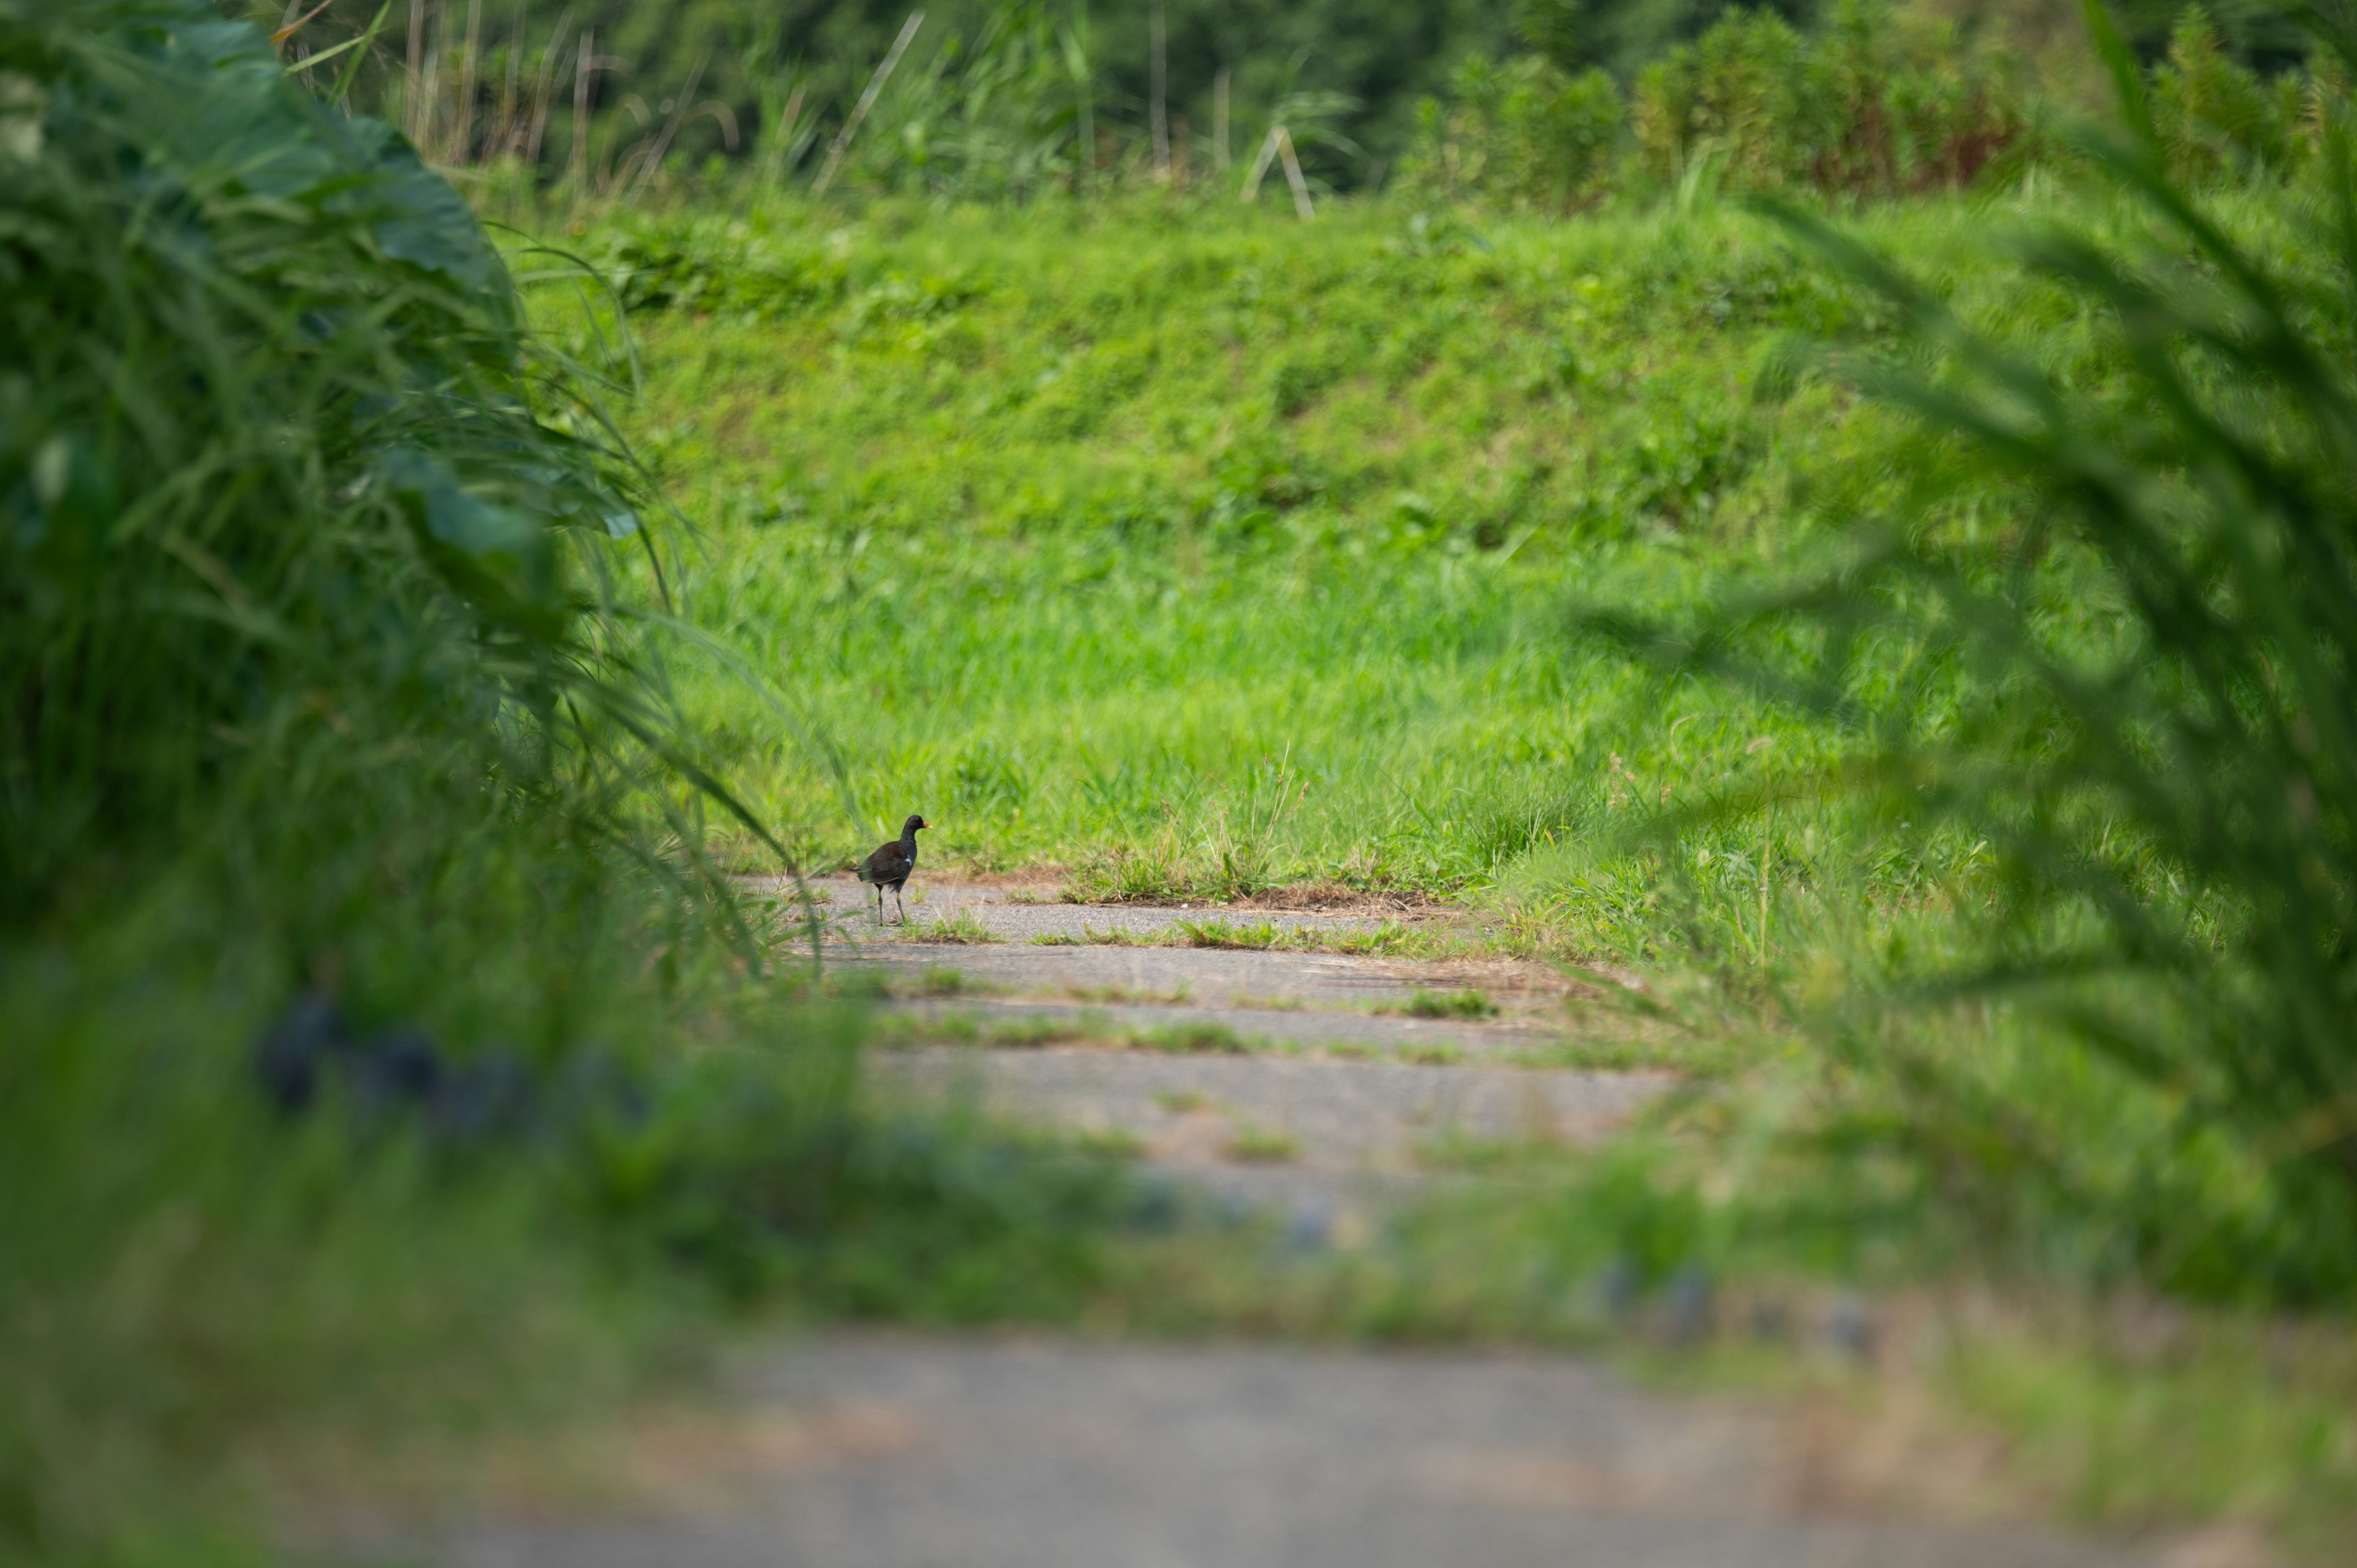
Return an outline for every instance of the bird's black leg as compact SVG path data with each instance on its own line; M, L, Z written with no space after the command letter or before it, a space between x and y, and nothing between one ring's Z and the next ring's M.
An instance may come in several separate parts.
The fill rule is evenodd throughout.
M896 885L894 888L894 895L896 909L899 917L899 924L906 925L905 908L901 901L901 889L900 885Z

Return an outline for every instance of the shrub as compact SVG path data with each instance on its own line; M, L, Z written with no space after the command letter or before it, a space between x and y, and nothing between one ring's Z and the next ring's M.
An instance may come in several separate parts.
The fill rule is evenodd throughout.
M1965 44L1952 27L1926 31L1904 29L1873 0L1846 0L1817 36L1803 36L1772 14L1731 11L1693 45L1680 46L1641 73L1630 109L1642 168L1655 181L1669 184L1699 160L1713 160L1728 187L1755 191L1795 188L1871 196L1973 183L1996 155L2025 134L2026 115L2020 91L1999 53Z
M693 772L619 582L646 541L632 467L604 427L594 384L527 336L508 272L459 197L383 124L338 115L294 85L258 33L192 0L85 0L65 6L0 4L0 71L31 93L0 154L10 222L0 242L0 898L8 924L35 921L108 865L135 871L192 842L248 885L317 883L328 843L368 846L355 897L411 826L526 812L554 831L611 832L643 798L622 787L659 758ZM428 860L461 834L436 832Z
M1565 210L1593 199L1604 187L1622 116L1618 91L1609 77L1593 68L1574 77L1540 56L1520 56L1498 66L1477 55L1461 66L1453 84L1458 102L1446 112L1434 101L1422 105L1419 142L1400 173L1402 188L1458 200L1477 191L1505 205L1547 210Z
M2294 145L2289 123L2298 102L2271 91L2227 53L2208 13L2197 5L2188 8L2170 35L2168 56L2152 72L2150 104L2160 153L2169 176L2179 184L2200 184L2248 165L2277 172L2288 162Z

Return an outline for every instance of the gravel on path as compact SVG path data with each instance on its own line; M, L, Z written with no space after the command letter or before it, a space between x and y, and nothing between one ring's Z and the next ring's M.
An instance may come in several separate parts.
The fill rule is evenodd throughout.
M447 1532L426 1553L443 1568L2138 1568L2155 1557L2061 1532L1824 1517L1826 1456L1769 1408L1649 1396L1580 1361L1525 1355L1323 1352L1222 1345L1187 1348L843 1335L766 1354L747 1373L734 1440L681 1432L641 1455L641 1506L606 1520L492 1520Z
M878 941L860 949L859 964L901 974L939 969L1021 995L1057 996L1077 990L1123 990L1138 995L1243 1007L1272 1001L1368 1011L1378 1006L1406 1007L1419 993L1479 989L1501 1008L1501 1016L1565 1018L1562 987L1534 989L1550 977L1531 974L1520 964L1473 965L1256 950L1006 944L963 946Z
M1318 1246L1424 1185L1451 1147L1499 1143L1593 1143L1674 1083L1669 1074L1496 1069L1260 1056L1212 1056L1064 1047L999 1050L936 1047L877 1054L869 1070L879 1084L922 1095L970 1094L986 1110L1013 1120L1049 1123L1082 1133L1125 1138L1154 1170L1225 1200L1280 1213L1301 1241Z

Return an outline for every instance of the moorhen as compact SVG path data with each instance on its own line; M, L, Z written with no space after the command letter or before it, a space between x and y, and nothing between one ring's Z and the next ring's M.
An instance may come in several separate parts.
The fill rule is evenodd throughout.
M892 890L901 923L905 924L905 909L900 903L900 890L916 865L916 832L930 826L920 815L911 814L905 820L899 839L879 845L856 869L861 883L873 885L877 890L877 923L882 924L881 907L883 891L888 886Z

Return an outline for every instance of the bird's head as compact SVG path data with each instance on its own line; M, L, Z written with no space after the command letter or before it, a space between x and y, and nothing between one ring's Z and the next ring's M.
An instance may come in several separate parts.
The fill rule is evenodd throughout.
M928 829L930 825L920 814L911 814L905 821L903 830L904 835L911 835L918 831Z

